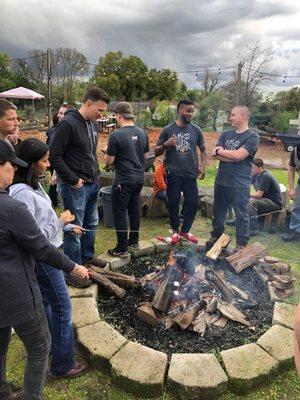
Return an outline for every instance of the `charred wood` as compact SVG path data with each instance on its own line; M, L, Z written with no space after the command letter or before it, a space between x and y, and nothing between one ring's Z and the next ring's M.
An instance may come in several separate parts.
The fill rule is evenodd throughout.
M117 284L123 287L128 288L134 288L136 284L136 279L132 274L131 276L111 271L107 271L93 265L92 264L90 269L94 272L98 274L106 277Z
M91 280L102 286L115 296L115 297L122 298L125 296L126 292L125 290L114 283L108 278L107 277L95 272L91 272L89 275Z

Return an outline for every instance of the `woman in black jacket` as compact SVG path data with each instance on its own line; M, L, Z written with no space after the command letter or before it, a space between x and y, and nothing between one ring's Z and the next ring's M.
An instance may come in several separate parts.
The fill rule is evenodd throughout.
M12 147L6 141L0 140L0 400L21 399L42 400L47 367L47 363L51 340L38 284L36 278L35 267L36 261L48 263L59 269L69 272L82 279L88 277L87 269L76 264L50 244L41 232L27 208L24 204L8 196L6 189L12 182L16 166L27 166L25 162L17 158ZM10 386L6 379L6 372L5 368L7 351L12 327L25 346L28 355L24 378L24 398L22 393L13 394Z

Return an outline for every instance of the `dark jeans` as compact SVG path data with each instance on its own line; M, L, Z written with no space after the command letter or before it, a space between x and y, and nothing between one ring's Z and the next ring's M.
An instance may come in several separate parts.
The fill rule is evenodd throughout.
M64 277L63 272L46 264L38 264L37 278L41 291L52 340L51 353L51 364L50 368L52 373L57 376L63 375L70 370L74 362L75 351L74 346L74 335L71 317L71 303Z
M42 400L47 368L48 357L50 349L51 340L47 321L44 310L41 305L37 311L36 309L36 317L29 321L18 325L14 325L14 329L17 335L26 347L27 355L27 361L24 376L24 382L25 400ZM11 327L4 328L0 328L0 400L3 400L7 398L10 392L10 386L6 379L6 359L8 347L11 336Z
M197 212L198 206L198 191L196 179L185 177L179 176L168 171L167 178L167 196L169 204L170 227L175 231L178 231L180 222L179 215L179 205L182 191L184 198L183 223L181 228L181 232L188 233L194 221Z
M140 222L139 209L139 197L143 184L141 183L129 183L123 184L113 184L111 196L112 196L112 206L114 219L117 238L117 248L124 252L127 249L128 239L126 217L126 212L128 211L130 225L129 242L132 243L138 243Z
M251 198L249 201L249 207L250 225L250 229L253 230L257 230L259 227L258 220L257 216L274 211L280 210L282 207L271 200L267 198L253 199Z
M225 231L225 221L228 207L232 206L234 210L236 218L236 242L240 245L247 245L249 238L249 214L248 210L249 196L250 192L249 188L240 188L226 187L215 184L214 191L213 221L213 227L212 236L218 237Z
M99 222L98 211L99 189L98 181L94 183L84 183L83 187L79 189L75 188L68 184L64 183L60 183L60 189L64 208L69 210L75 215L75 219L73 223L81 226L92 231L87 232L82 235L76 235L71 232L65 232L64 239L64 253L70 257L70 259L79 264L81 264L94 258L94 245L97 227Z
M161 190L159 191L155 194L155 196L156 198L165 202L168 208L168 200L166 190Z

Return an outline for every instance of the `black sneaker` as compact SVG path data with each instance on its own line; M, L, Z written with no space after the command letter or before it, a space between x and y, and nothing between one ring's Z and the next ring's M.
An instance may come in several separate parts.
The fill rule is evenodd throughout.
M300 233L299 233L294 230L289 230L289 231L281 236L282 240L289 242L292 241L296 241L300 240Z
M128 241L128 245L129 249L135 250L139 249L139 244L137 243L132 242Z
M208 250L212 248L215 243L216 243L219 238L220 237L212 236L208 241L207 239L206 245L206 249Z
M121 250L117 247L116 247L112 249L110 249L108 250L108 254L114 257L118 256L119 257L127 257L129 254L128 250Z
M243 250L246 246L242 244L237 244L235 248L234 249L234 253L237 253Z
M69 275L65 275L65 280L68 285L73 287L80 288L86 288L92 285L92 281L89 279L81 279L68 274Z

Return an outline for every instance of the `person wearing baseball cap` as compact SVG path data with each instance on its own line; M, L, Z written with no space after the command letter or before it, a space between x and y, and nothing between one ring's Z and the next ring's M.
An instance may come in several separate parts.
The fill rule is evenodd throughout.
M149 143L148 138L145 132L134 124L134 116L131 104L123 101L118 103L115 107L116 120L120 128L114 131L109 138L104 160L107 165L115 165L115 177L112 189L112 204L117 240L116 246L107 252L112 256L117 256L124 257L128 255L128 247L132 249L138 248L140 220L138 206L140 193L144 182L145 162L145 156L149 149ZM129 216L130 226L130 231L128 237L126 217L127 211Z
M7 140L0 140L0 164L3 164L7 162L7 161L16 166L27 167L27 163L16 156L13 146L8 143Z

